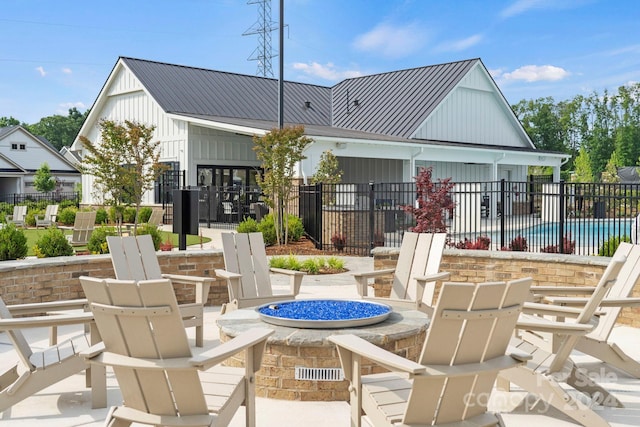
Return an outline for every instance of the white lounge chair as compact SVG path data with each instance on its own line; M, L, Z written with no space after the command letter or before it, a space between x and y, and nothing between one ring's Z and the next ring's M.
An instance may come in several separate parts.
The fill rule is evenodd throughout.
M193 356L191 352L170 279L132 281L81 277L80 281L87 297L103 342L83 353L91 364L113 367L124 400L123 404L109 410L105 426L123 426L135 423L161 426L227 426L240 406L245 405L246 426L255 427L255 372L259 369L267 338L274 331L266 328L250 330L223 344ZM218 366L221 362L241 352L245 355L244 368Z
M27 205L15 205L13 209L13 215L6 215L6 221L8 224L13 223L16 227L20 227L25 228L25 220L27 212Z
M36 228L42 227L46 228L55 225L59 206L57 204L53 205L47 205L44 215L35 215L36 224Z

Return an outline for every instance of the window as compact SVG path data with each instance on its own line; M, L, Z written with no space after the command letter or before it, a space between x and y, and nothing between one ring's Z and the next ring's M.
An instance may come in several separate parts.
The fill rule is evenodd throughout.
M20 144L20 150L26 150L26 145L24 144Z
M12 143L11 145L11 149L14 150L18 150L18 149L23 151L26 150L26 144L22 144Z
M12 143L11 145L11 149L13 150L17 150L18 148L18 144Z

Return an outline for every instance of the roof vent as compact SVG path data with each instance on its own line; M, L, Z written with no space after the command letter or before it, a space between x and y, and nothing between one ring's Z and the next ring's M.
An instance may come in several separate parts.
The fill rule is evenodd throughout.
M311 101L305 101L304 106L307 109L311 108Z
M356 98L353 102L353 104L356 108L357 107L360 105L360 101L357 99Z

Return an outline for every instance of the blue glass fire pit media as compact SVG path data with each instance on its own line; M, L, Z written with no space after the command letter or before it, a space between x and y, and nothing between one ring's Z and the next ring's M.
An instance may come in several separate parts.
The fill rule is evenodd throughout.
M277 302L263 305L256 309L263 321L279 325L306 328L334 328L369 325L383 321L388 317L392 310L390 306L381 303L352 300L339 300L323 299L321 300L293 300Z

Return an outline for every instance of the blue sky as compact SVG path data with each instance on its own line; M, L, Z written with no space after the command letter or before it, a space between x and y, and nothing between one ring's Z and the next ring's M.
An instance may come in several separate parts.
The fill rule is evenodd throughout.
M329 86L345 78L480 57L509 102L551 96L557 101L604 91L616 92L619 86L640 81L640 0L285 0L284 79ZM125 56L252 75L257 73L257 61L247 61L258 45L258 36L242 36L258 19L258 6L243 0L113 0L100 2L68 0L1 0L0 9L0 116L12 116L29 124L52 114L65 114L73 105L82 112L91 106L119 56ZM279 21L279 0L272 0L272 21ZM271 38L274 54L278 48L278 34L275 30ZM274 75L278 76L278 57L273 57L272 64Z

